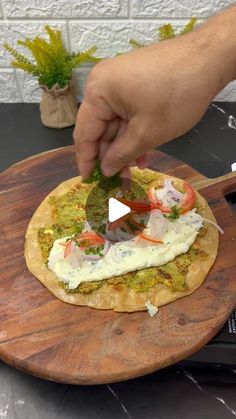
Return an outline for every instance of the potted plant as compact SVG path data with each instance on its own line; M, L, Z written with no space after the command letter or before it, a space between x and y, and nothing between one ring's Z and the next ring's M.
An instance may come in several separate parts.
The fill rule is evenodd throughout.
M74 87L72 81L72 74L74 69L86 61L90 61L97 62L99 59L93 56L96 50L95 46L84 52L74 53L70 54L65 47L62 40L61 31L53 29L46 24L45 29L49 37L48 41L38 36L33 39L18 40L18 44L27 48L32 54L34 61L30 61L26 56L20 53L5 42L4 46L15 59L12 63L14 67L19 68L31 74L38 79L38 82L43 91L40 107L42 123L47 127L56 128L62 128L74 125L76 119L77 109L77 104L74 93Z

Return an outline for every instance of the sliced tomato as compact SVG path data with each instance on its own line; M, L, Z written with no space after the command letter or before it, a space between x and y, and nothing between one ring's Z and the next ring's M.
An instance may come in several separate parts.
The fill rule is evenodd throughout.
M105 239L99 235L93 232L83 232L85 233L81 233L79 237L76 238L76 240L79 244L80 243L86 242L86 245L82 247L86 247L97 246L105 243Z
M185 192L186 192L182 206L180 209L180 213L182 214L192 209L194 205L196 197L195 192L191 185L186 182L183 185ZM163 205L160 200L157 199L155 195L155 189L154 187L150 187L148 191L148 196L153 205L163 213L171 213L171 208Z
M150 211L153 209L157 208L156 207L153 203L147 203L140 201L134 201L128 200L121 198L117 198L117 200L126 205L132 210L138 213L142 213Z
M139 237L152 243L160 244L164 242L160 240L152 237L153 236L148 235L143 232L141 233L140 233Z
M191 210L194 206L195 201L196 199L196 195L194 190L190 184L186 182L183 186L186 192L182 206L181 212L182 214L186 212Z
M169 207L162 205L161 201L156 197L155 193L155 189L154 187L150 187L148 191L148 197L152 204L153 205L155 206L155 209L159 209L161 212L166 213L170 213L171 211L171 209Z
M85 232L80 234L80 236L75 239L73 239L76 240L78 244L82 244L80 247L81 249L85 249L88 247L98 246L105 243L105 239L97 234L93 232ZM64 253L64 258L67 258L71 253L73 249L73 240L70 240L69 240L65 243L59 243L64 246L65 246ZM82 242L86 243L84 246Z

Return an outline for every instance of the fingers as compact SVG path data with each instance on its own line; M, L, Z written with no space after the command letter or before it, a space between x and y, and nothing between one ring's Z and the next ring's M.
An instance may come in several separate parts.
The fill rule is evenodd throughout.
M141 170L146 168L148 164L147 154L146 153L144 154L138 158L137 158L136 162L139 169L141 169Z
M111 142L118 133L120 128L120 118L117 117L107 123L107 125L105 131L99 140L99 159L101 160L106 151L107 148L109 144L109 142Z
M138 159L139 164L143 165L147 163L143 155L151 149L151 148L143 135L139 135L133 124L129 123L127 127L121 135L117 136L107 149L102 159L101 165L103 172L106 176L111 176L113 175L125 167L130 165L131 162Z
M123 168L120 174L121 176L121 177L129 179L131 175L130 172L130 167L127 166Z
M93 169L95 165L97 154L98 156L98 140L105 130L107 122L97 117L94 108L88 102L84 101L80 107L77 117L76 124L74 131L73 136L77 151L76 154L77 162L78 162L81 175L84 178L88 177L90 173Z

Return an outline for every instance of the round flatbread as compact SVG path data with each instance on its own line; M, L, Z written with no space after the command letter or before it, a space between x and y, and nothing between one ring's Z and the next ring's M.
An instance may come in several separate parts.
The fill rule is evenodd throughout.
M88 194L91 189L91 185L82 184L81 177L75 177L62 183L49 194L42 202L34 214L27 228L25 246L25 258L29 270L51 293L64 302L72 304L92 307L98 309L110 309L121 312L133 312L147 309L146 304L148 301L155 306L159 307L192 293L203 283L216 257L218 248L218 232L216 228L207 222L205 235L199 234L194 244L195 249L199 249L204 256L199 258L193 258L188 268L186 279L186 289L181 291L174 290L162 283L158 283L145 291L139 292L130 288L124 283L110 284L105 280L100 288L90 293L83 293L79 292L69 293L65 290L56 276L47 266L42 256L40 246L38 240L38 232L40 228L44 228L53 224L53 214L52 207L49 203L49 198L53 196L60 196L66 193L72 188L83 188L84 193ZM132 168L132 178L138 181L144 182L148 185L154 182L158 182L163 183L165 178L169 178L174 179L174 183L181 188L184 182L183 180L147 169L141 171L136 168ZM196 200L197 212L202 216L216 223L215 218L210 208L204 198L196 191Z

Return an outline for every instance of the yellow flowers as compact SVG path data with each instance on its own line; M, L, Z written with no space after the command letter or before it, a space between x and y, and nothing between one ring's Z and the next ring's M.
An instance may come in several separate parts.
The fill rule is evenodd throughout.
M172 38L178 36L175 29L172 24L168 23L170 24L165 24L160 27L158 37L159 41L161 41ZM194 17L190 19L190 20L182 29L179 34L179 35L183 35L193 30L194 26L197 21L198 20ZM143 46L145 45L141 43L136 40L132 39L130 39L129 44L134 48L139 48Z
M100 59L93 56L97 49L95 45L86 51L77 53L69 53L65 47L62 40L61 31L56 29L52 29L50 26L46 25L45 30L48 36L49 40L45 40L44 38L37 36L33 39L27 38L24 40L18 40L18 45L25 47L30 51L33 57L33 61L30 61L28 58L6 43L3 45L14 58L12 65L17 68L19 68L37 77L39 84L46 86L50 89L56 84L62 88L68 84L72 77L73 69L87 61L98 62ZM173 25L169 23L161 26L159 29L158 39L160 41L176 37L178 35ZM182 29L179 34L182 35L188 33L193 29L197 19L193 17ZM134 48L139 48L145 45L134 39L130 39L129 44Z
M70 54L63 44L60 30L55 30L46 24L45 29L49 37L49 41L37 36L33 39L27 38L24 40L19 40L18 44L28 49L31 53L34 59L33 63L26 57L8 44L5 43L4 46L7 50L14 58L12 65L29 73L38 78L39 84L47 86L50 90L55 84L62 88L71 80L73 69L77 67L86 61L91 61L96 62L100 60L92 55L98 50L95 46L91 47L89 50L82 52Z
M173 38L177 35L176 34L175 30L172 24L163 24L159 29L159 41L161 41L167 39Z
M194 18L191 18L189 22L185 25L181 32L181 35L185 34L193 30L194 27L196 22L197 22L197 18L193 17Z

